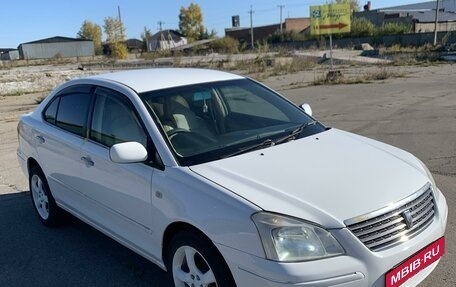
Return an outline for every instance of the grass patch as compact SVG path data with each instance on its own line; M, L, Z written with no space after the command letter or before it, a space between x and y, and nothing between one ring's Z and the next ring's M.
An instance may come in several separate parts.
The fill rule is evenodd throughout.
M388 70L387 68L382 68L377 71L364 73L353 77L349 77L341 76L330 79L328 78L327 74L318 76L314 81L308 84L308 86L331 85L346 84L344 85L353 84L365 84L370 83L374 81L380 81L385 80L391 78L400 78L405 77L405 73ZM295 85L294 88L298 87L298 85Z
M429 44L424 45L416 47L412 46L401 46L400 44L396 44L389 47L379 47L379 56L391 59L393 66L428 66L433 65L439 61L440 53L438 49Z
M245 61L238 61L224 66L229 70L235 70L240 71L253 77L259 79L264 79L273 76L277 76L291 74L306 70L310 70L316 67L317 63L315 59L306 57L264 57L260 55L254 59Z
M31 89L33 90L28 90L26 91L22 90L18 91L14 91L6 93L2 93L1 96L3 97L7 97L22 96L31 94L42 93L48 93L53 89ZM44 97L43 98L44 100Z

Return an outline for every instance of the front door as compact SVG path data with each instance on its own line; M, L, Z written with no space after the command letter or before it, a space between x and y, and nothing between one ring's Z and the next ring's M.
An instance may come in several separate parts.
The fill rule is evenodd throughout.
M148 138L133 107L126 97L112 90L97 88L96 92L91 121L89 121L89 138L81 145L81 176L84 180L83 192L87 197L92 210L87 211L91 220L129 244L133 243L136 248L145 249L150 241L151 225L151 188L153 168L145 163L133 163L123 164L115 163L110 160L109 151L110 147L116 143L136 141L142 144L147 148Z

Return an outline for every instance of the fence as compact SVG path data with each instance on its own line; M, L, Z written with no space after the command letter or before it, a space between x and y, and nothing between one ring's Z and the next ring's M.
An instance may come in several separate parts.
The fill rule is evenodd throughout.
M368 43L374 46L392 46L399 43L402 46L421 46L427 44L433 44L434 39L434 35L433 31L428 33L419 33L411 34L393 35L362 37L339 38L333 37L333 46L336 48L351 48L357 44ZM275 43L271 45L274 48L283 48L281 47L299 49L322 48L329 48L329 41L325 38L318 39L314 39L296 42ZM437 42L444 45L454 43L456 42L456 32L439 32L437 36Z

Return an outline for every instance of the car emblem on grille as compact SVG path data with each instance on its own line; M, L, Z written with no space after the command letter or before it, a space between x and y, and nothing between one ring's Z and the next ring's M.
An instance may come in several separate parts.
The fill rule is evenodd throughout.
M402 215L404 219L408 229L411 229L412 228L414 224L413 223L413 218L411 214L410 210L407 210L403 212Z

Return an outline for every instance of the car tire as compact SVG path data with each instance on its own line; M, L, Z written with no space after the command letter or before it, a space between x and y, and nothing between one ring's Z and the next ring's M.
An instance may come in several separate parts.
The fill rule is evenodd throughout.
M181 231L173 237L169 244L169 248L167 264L168 272L171 282L177 287L235 287L236 285L229 269L222 256L212 242L196 232L190 231Z
M39 166L35 166L30 169L29 178L29 185L31 197L34 209L38 216L41 222L46 226L50 227L59 225L61 222L62 213L60 208L56 204L54 199L52 195L48 184L43 172Z

